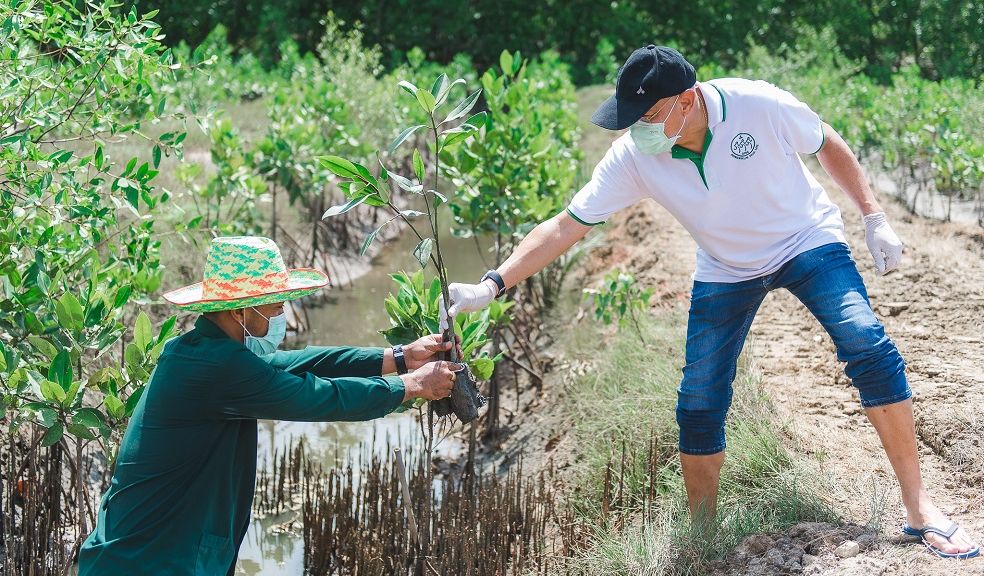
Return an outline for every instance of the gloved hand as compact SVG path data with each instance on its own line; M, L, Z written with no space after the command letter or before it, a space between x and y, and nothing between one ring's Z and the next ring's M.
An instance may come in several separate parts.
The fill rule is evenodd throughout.
M865 227L865 240L879 274L884 275L900 266L903 248L902 242L889 225L884 211L863 216Z
M448 318L453 317L459 313L465 313L480 310L489 305L496 296L498 290L493 280L487 280L477 284L450 283L448 287L449 296L451 301L451 306L447 309L442 295L439 302L440 316L440 328L442 332L448 328L449 324Z

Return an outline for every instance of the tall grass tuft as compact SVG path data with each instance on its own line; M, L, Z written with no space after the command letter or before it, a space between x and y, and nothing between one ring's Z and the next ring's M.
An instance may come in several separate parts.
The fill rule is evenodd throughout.
M754 373L742 364L727 425L728 455L722 472L716 523L698 531L690 524L678 459L675 405L684 348L683 318L674 314L656 319L646 315L641 325L648 345L640 346L638 337L626 331L603 339L593 325L569 333L566 347L583 374L568 381L569 411L577 441L578 463L570 504L579 518L596 527L590 546L572 561L574 573L623 575L698 575L748 535L783 530L801 521L838 521L837 515L824 498L818 475L809 473L807 464L789 448L792 440L775 418L769 399L757 390Z

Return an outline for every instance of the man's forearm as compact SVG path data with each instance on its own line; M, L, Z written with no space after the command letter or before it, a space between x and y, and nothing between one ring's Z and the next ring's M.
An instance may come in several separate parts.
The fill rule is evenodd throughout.
M864 215L875 213L883 211L870 187L860 164L848 145L832 127L824 122L823 127L825 139L825 143L821 151L817 154L817 158L821 165L839 187L844 190Z
M573 220L565 211L538 225L524 238L510 256L497 270L502 277L507 288L515 285L543 269L586 235L590 228Z

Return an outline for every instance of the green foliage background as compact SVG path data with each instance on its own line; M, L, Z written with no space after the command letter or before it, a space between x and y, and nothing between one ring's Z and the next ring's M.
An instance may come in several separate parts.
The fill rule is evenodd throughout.
M862 61L866 73L884 83L900 65L914 61L925 78L958 77L978 78L984 69L981 29L984 24L984 3L967 0L760 0L752 3L735 0L673 0L656 3L642 0L603 2L595 0L472 0L454 3L441 0L378 0L374 2L319 0L219 0L211 3L194 0L130 0L142 11L163 7L158 20L168 35L167 42L198 45L219 22L228 27L233 47L253 53L268 67L280 59L280 42L293 39L303 53L316 51L325 27L318 19L330 10L350 26L360 22L367 45L379 45L386 56L386 66L398 65L414 47L420 47L428 59L447 64L461 51L471 56L479 71L495 65L502 50L519 50L527 55L555 49L573 68L576 84L604 82L608 71L588 65L613 49L619 63L633 49L649 41L676 46L698 64L712 61L727 67L735 66L753 42L772 50L795 44L803 31L831 27L838 47L850 58Z

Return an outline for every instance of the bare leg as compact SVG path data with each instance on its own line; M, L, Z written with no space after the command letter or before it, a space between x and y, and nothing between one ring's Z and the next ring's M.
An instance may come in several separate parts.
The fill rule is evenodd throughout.
M950 521L943 512L937 508L923 487L920 471L911 399L900 402L866 409L867 416L877 432L899 482L908 524L915 528L922 528L929 524L945 530L950 525ZM936 534L927 534L925 539L945 553L958 553L972 550L977 544L960 528L950 541Z
M694 526L706 525L715 518L716 510L716 502L719 485L720 473L725 457L725 451L707 455L696 455L680 454L683 477L688 497L688 501L692 522Z

